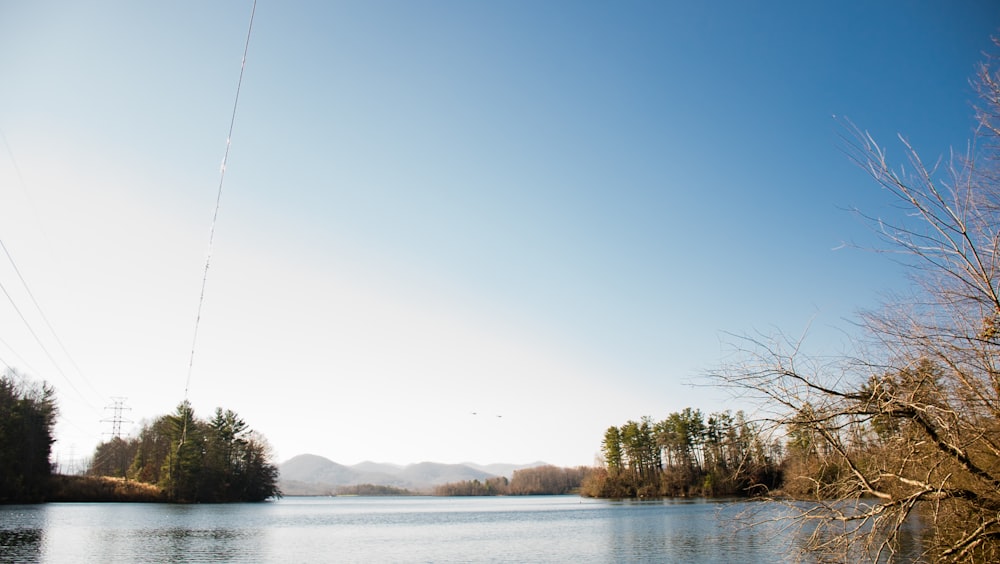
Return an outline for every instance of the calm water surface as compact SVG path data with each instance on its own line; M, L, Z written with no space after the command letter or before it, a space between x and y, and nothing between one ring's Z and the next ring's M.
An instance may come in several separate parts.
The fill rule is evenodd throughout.
M796 539L774 528L739 529L733 518L746 506L739 502L680 501L618 502L567 496L470 498L390 497L289 498L262 504L190 505L140 504L49 504L33 506L0 506L0 562L436 562L628 562L771 563L783 561L786 548Z

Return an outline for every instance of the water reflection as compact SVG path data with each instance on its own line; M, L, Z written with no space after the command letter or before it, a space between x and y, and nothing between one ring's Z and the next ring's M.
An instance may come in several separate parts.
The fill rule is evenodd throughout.
M104 528L95 531L95 542L88 543L91 557L88 561L115 562L244 562L255 561L255 556L261 553L262 531L223 525L224 520L211 528L196 528L183 522L184 517L180 517L181 522L161 528L149 527L149 523L144 523L140 526L128 527L119 526ZM201 519L189 519L196 522Z
M160 536L165 542L164 557L172 562L192 562L203 561L220 562L247 561L260 552L258 544L254 539L260 537L259 532L242 529L216 527L211 529L174 528L164 532Z
M30 562L37 561L44 538L44 533L42 529L18 529L12 530L0 529L0 560L14 562Z
M705 500L658 500L660 501L620 502L621 507L609 522L608 531L609 561L656 561L660 559L676 562L720 562L769 563L781 560L780 547L774 545L774 532L770 526L746 527L742 513L745 503Z
M784 558L789 561L813 564L839 564L847 562L873 561L880 563L898 562L919 563L928 561L924 553L925 542L929 529L925 527L917 513L912 513L900 526L898 535L894 543L881 545L884 536L865 538L871 530L871 523L850 523L818 519L817 504L809 502L757 502L751 503L735 504L731 507L743 506L735 518L741 530L741 538L751 538L747 533L766 531L765 538L782 541ZM837 511L847 514L864 507L853 503L835 504ZM847 544L841 535L851 530L853 539ZM807 512L814 518L804 519L800 517Z
M764 504L722 503L702 500L615 502L560 496L533 498L336 498L290 499L264 504L177 506L150 504L57 504L17 509L0 506L0 562L361 562L382 561L405 562L573 562L577 564L628 561L632 562L769 563L788 561L786 550L803 539L773 519L782 508ZM919 524L907 529L905 544L919 539ZM758 526L746 527L748 513L760 519Z
M25 505L20 506L15 505L6 507L0 519L0 560L7 562L38 562L46 539L46 524L45 513L39 506Z

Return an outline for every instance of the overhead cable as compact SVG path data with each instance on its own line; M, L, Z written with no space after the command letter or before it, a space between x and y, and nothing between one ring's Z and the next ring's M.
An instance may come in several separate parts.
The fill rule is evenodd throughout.
M227 165L235 123L240 93L245 69L248 50L251 37L256 6L256 0L253 1L244 47L239 76L236 89L224 154L221 166L214 210L209 235L208 247L195 320L190 356L184 391L184 405L187 406L191 378L193 369L199 329L214 241L214 236L219 212ZM183 443L185 437L188 417L185 416L181 442Z

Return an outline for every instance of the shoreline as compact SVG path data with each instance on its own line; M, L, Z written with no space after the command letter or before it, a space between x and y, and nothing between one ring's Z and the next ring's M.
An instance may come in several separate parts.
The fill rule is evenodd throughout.
M168 502L166 494L161 488L154 485L120 478L97 476L82 476L54 475L49 478L48 490L42 502L140 502L148 503Z

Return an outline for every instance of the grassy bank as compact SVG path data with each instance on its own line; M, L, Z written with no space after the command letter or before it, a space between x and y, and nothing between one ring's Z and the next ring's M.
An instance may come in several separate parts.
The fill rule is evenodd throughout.
M49 490L45 501L52 502L163 502L167 501L163 490L156 486L121 478L82 476L53 475L50 479Z

